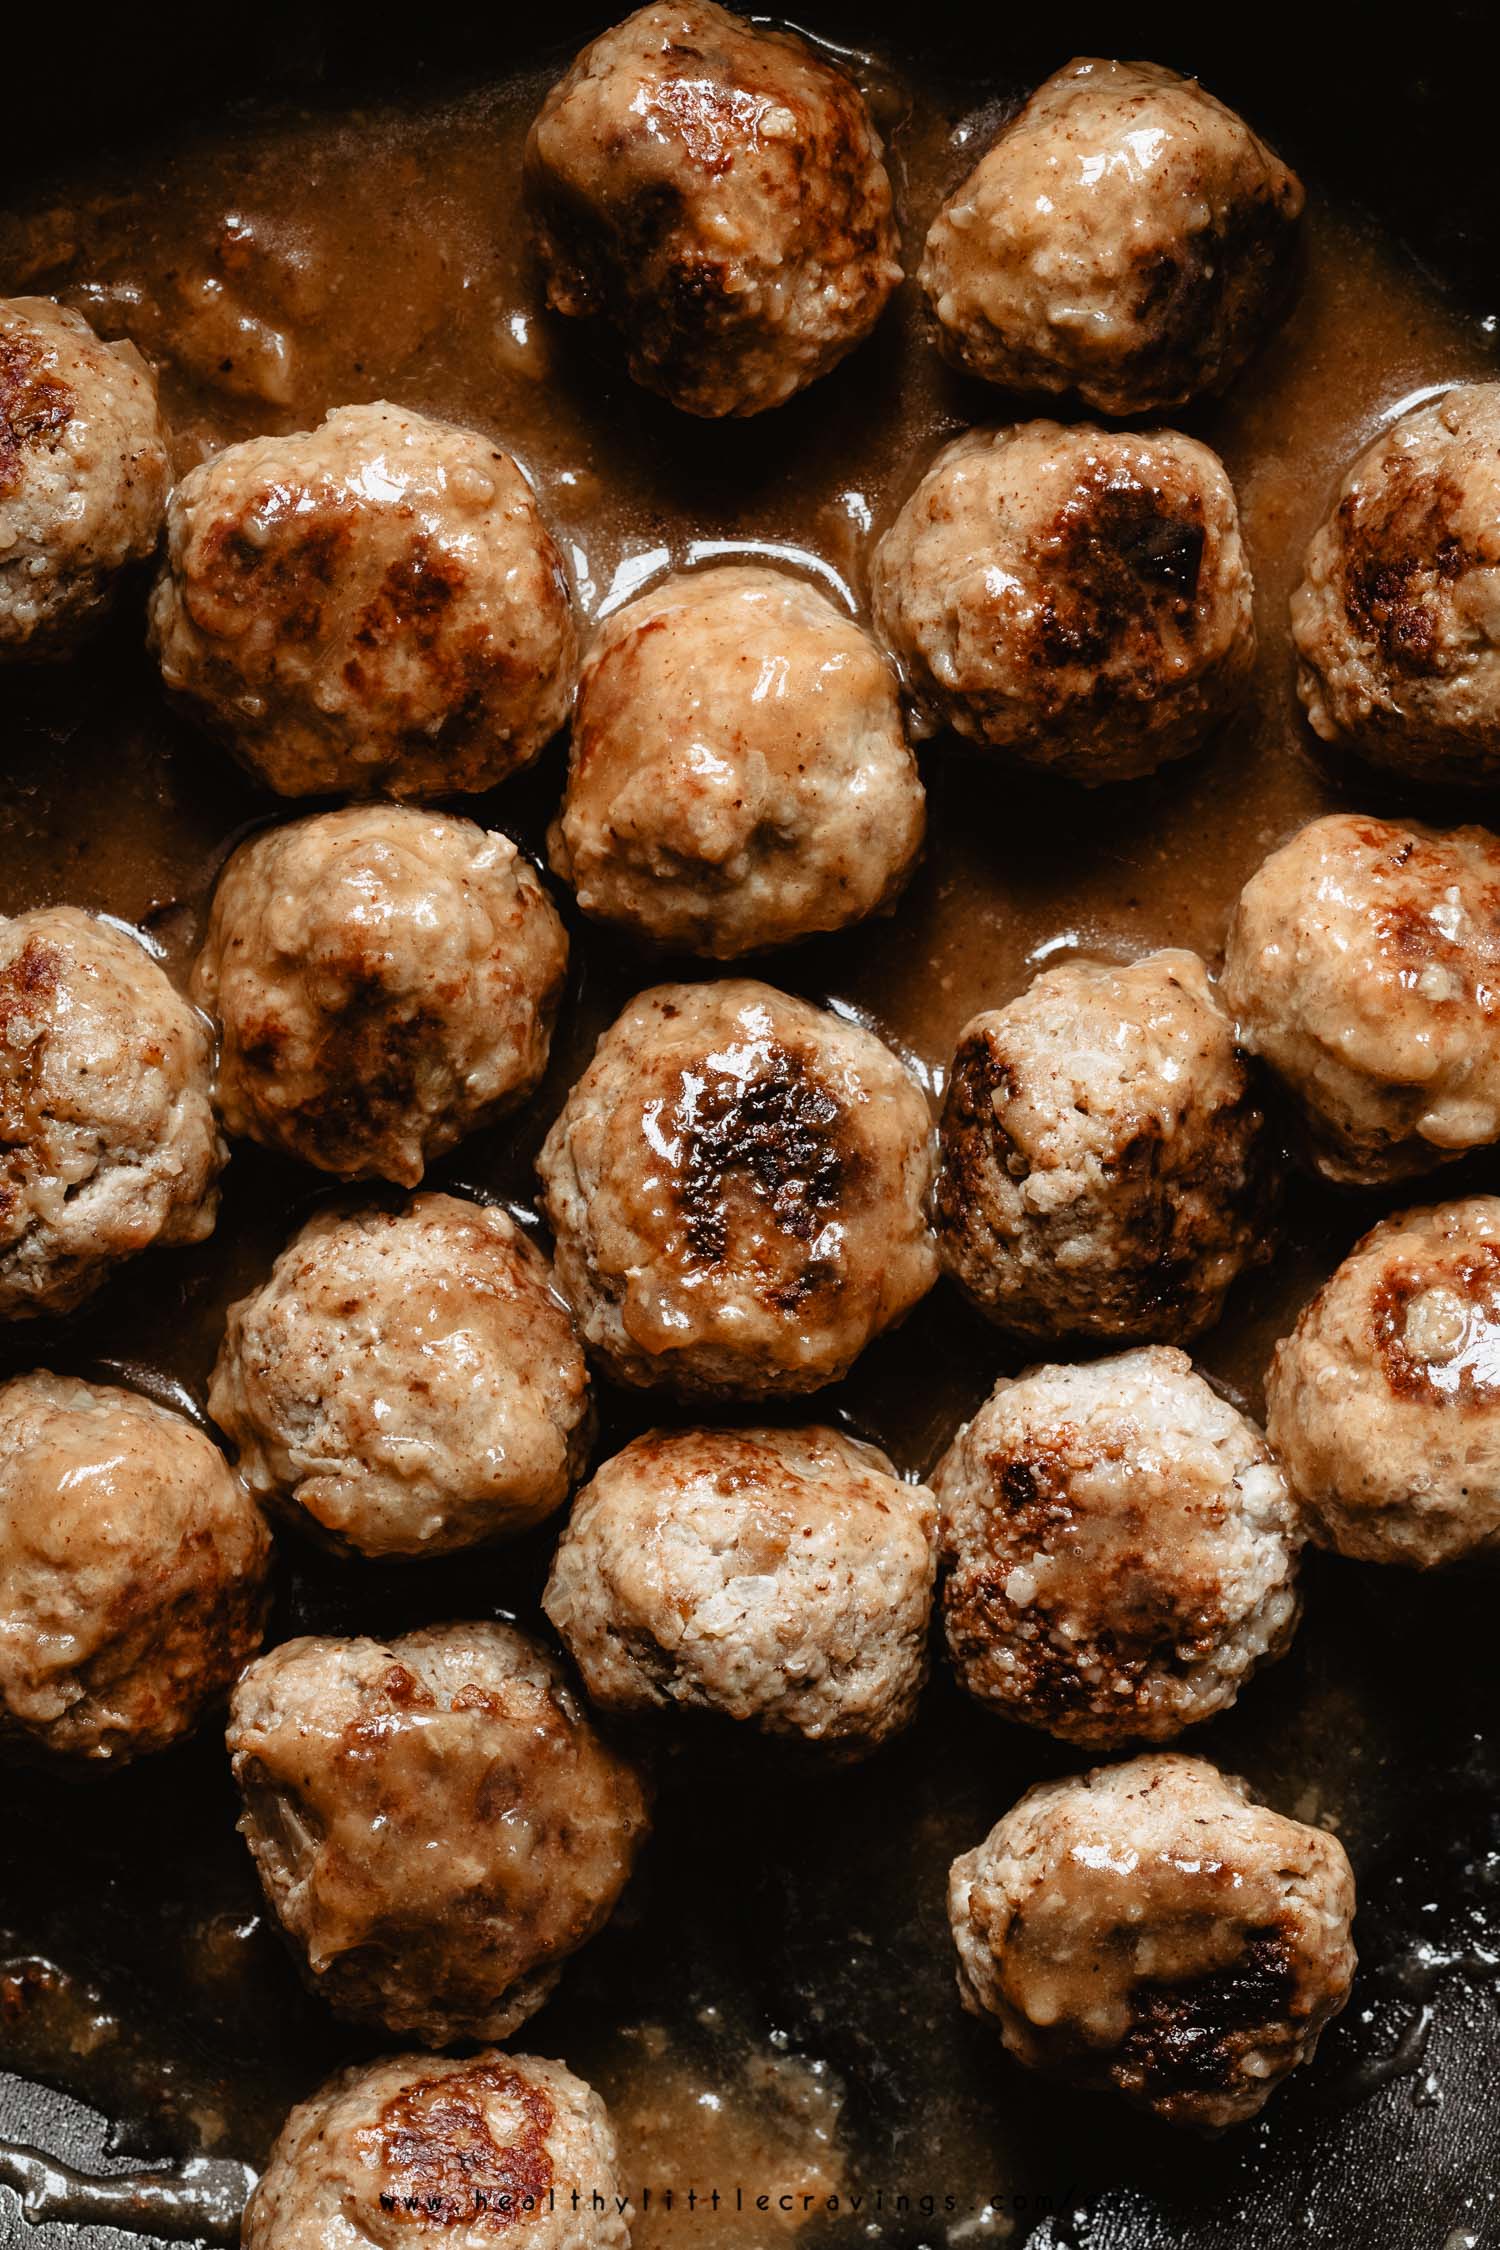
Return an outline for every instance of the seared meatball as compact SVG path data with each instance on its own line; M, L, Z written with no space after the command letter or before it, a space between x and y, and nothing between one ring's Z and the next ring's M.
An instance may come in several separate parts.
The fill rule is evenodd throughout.
M263 782L284 796L337 793L413 797L485 790L531 761L564 721L571 691L577 638L567 574L529 483L513 459L486 437L386 403L338 408L315 430L239 442L191 471L174 490L167 518L167 556L150 605L151 638L166 682Z
M1244 888L1230 927L1221 993L1246 1046L1263 1057L1283 1080L1303 1113L1316 1167L1331 1180L1371 1185L1417 1173L1500 1137L1500 840L1478 827L1437 835L1419 826L1342 813L1311 823L1270 856Z
M567 796L551 838L552 867L575 887L583 910L638 936L723 959L847 925L889 902L906 880L923 838L925 796L904 736L897 686L886 660L863 630L806 582L777 569L737 564L669 579L606 621L584 666L575 720Z
M935 1209L942 1262L978 1308L1012 1334L1046 1344L1070 1338L1187 1341L1214 1322L1235 1277L1264 1252L1270 1160L1264 1119L1231 1027L1197 955L1172 949L1125 966L1079 959L1046 971L1005 1008L977 1015L960 1035L944 1111Z
M543 1146L539 1167L561 1283L587 1341L614 1379L636 1386L665 1384L686 1395L789 1396L814 1390L842 1376L872 1337L903 1316L934 1282L937 1260L926 1211L933 1170L932 1132L924 1097L901 1063L872 1033L760 983L735 980L699 985L664 985L639 995L606 1033Z
M632 1711L681 1705L717 1711L773 1735L794 1735L860 1756L911 1722L923 1681L935 1561L935 1505L926 1489L901 1483L886 1455L831 1428L654 1431L636 1440L601 1468L576 1502L556 1554L542 1606L570 1649L591 1699L604 1708Z
M1233 489L1220 462L1205 446L1176 432L1128 433L1042 421L966 433L943 449L876 548L871 575L876 626L902 666L919 733L949 726L962 736L1088 786L1138 777L1197 749L1242 700L1255 653L1251 576L1242 546Z
M628 2250L629 2236L613 2131L600 2096L558 2062L491 2049L460 2059L408 2055L346 2068L289 2115L244 2215L241 2250L406 2250L414 2235L438 2231L448 2250L492 2250L498 2239L516 2250Z
M1268 1431L1321 1542L1355 1558L1427 1567L1500 1547L1500 1197L1479 1196L1388 1218L1367 1235L1305 1308L1291 1336L1278 1344L1267 1383Z
M921 278L945 356L964 371L1012 389L1073 393L1112 416L1159 410L1226 386L1243 364L1284 299L1303 194L1300 182L1240 118L1191 80L1149 63L1077 59L1046 80L938 213L928 236Z
M932 1480L941 1510L944 1627L960 1684L1004 1715L1096 1749L1137 1740L1164 1741L1231 1705L1256 1666L1283 1653L1300 1614L1295 1575L1303 1530L1285 1479L1258 1428L1222 1398L1177 1349L1151 1347L1082 1365L1042 1367L1000 1382L945 1455Z
M228 1740L244 1806L241 1822L267 1897L312 1985L340 2013L437 2046L459 2039L503 2039L535 2012L556 1984L563 1961L603 1926L622 1891L648 1823L639 1776L596 1735L552 1655L511 1626L483 1622L435 1626L394 1640L303 1638L285 1643L248 1666L232 1695Z
M192 1730L260 1643L271 1544L260 1513L211 1440L188 1420L131 1391L36 1372L0 1384L0 1755L103 1766L164 1748Z
M212 1231L218 1207L218 1179L226 1154L213 1113L213 1043L209 1024L176 991L140 941L117 926L68 906L0 918L0 1317L64 1313L82 1301L120 1260L149 1247L200 1242Z
M169 455L152 372L131 343L103 343L80 315L42 297L0 301L0 661L64 655L104 613L121 569L150 555L157 544L170 481Z
M260 1289L231 1308L210 1391L209 1412L239 1449L240 1470L258 1496L282 1506L334 1542L369 1555L433 1555L480 1543L529 1527L562 1505L583 1467L592 1426L584 1356L546 1260L503 1211L428 1193L399 1210L320 1211L291 1242Z
M415 1186L429 1162L528 1094L544 1072L568 959L566 935L541 882L507 837L456 817L383 805L345 808L257 834L235 851L220 879L193 979L194 996L217 1019L221 1035L220 1105L227 1129L347 1179L380 1178Z
M525 171L549 303L562 314L607 316L623 336L634 378L689 413L705 416L748 415L779 405L834 366L870 332L901 275L890 185L869 108L850 76L794 34L756 29L708 0L664 0L641 9L588 46L548 96L527 140Z
M978 1847L953 1862L948 1908L958 1954L959 1995L970 2013L996 2018L1007 2050L1027 2066L1090 2088L1111 2088L1174 2124L1214 2131L1256 2115L1286 2073L1311 2057L1323 2028L1346 2003L1356 1962L1349 1931L1355 1907L1353 1874L1335 1837L1255 1803L1245 1783L1194 1757L1158 1753L1030 1788Z
M1298 689L1314 731L1327 742L1346 740L1376 762L1426 781L1494 784L1500 773L1500 381L1460 387L1413 410L1382 433L1349 470L1333 510L1312 540L1290 614L1300 660Z

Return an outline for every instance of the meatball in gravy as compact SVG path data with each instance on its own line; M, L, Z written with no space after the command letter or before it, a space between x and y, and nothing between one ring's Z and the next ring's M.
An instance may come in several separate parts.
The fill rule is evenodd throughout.
M906 880L923 839L924 799L916 762L904 738L897 684L886 659L864 631L814 587L782 570L739 564L674 577L614 613L603 625L584 665L575 717L567 794L550 842L553 868L573 885L584 912L662 945L727 959L844 926L891 902Z
M1334 1181L1372 1186L1416 1173L1500 1139L1500 839L1477 827L1436 834L1412 824L1339 813L1311 823L1270 856L1242 891L1230 926L1221 991L1245 1044L1275 1070L1302 1111L1316 1167Z
M1197 1758L1161 1753L1030 1788L979 1847L954 1861L948 1890L961 1999L970 2012L995 2019L1008 2052L1031 2068L1095 2089L1112 2089L1172 2124L1213 2131L1254 2117L1290 2070L1311 2058L1322 2030L1348 1999L1356 1959L1349 1935L1356 1899L1348 1857L1334 1836L1256 1804L1245 1784Z
M1127 966L1079 959L1046 971L1005 1008L980 1014L961 1033L944 1109L935 1211L942 1262L977 1307L1014 1336L1045 1344L1071 1339L1183 1342L1212 1325L1236 1276L1265 1253L1271 1157L1264 1119L1231 1025L1196 954L1165 950Z
M128 1390L36 1372L0 1384L0 1756L76 1767L113 1765L167 1747L193 1730L260 1643L271 1543L260 1512L210 1439L186 1418Z
M505 2038L538 2009L556 1984L564 1961L605 1924L625 1884L648 1824L645 1797L637 1773L596 1735L553 1656L506 1624L437 1625L389 1642L309 1637L286 1642L247 1667L232 1697L228 1741L243 1801L242 1826L267 1897L310 1983L339 2013L430 2045Z
M167 556L151 602L150 631L166 685L271 788L287 797L329 793L418 797L485 790L530 762L565 720L577 654L571 591L560 555L518 464L485 437L387 403L337 408L316 430L234 443L190 472L173 492L167 520Z
M150 556L158 543L171 477L167 435L159 414L155 380L146 362L130 342L103 342L80 315L46 298L0 299L0 661L57 657L68 653L108 609L121 570Z
M871 569L875 626L900 664L921 732L950 727L963 737L1088 786L1138 777L1193 751L1235 710L1246 691L1255 651L1252 588L1232 486L1215 454L1177 432L1130 433L1041 421L965 433L943 449L878 544Z
M1388 1218L1366 1236L1306 1307L1292 1333L1277 1346L1267 1386L1268 1430L1320 1541L1354 1558L1427 1567L1500 1547L1500 1197L1477 1196Z
M1076 394L1097 410L1122 417L1169 408L1228 385L1288 296L1289 268L1304 197L1300 182L1243 121L1195 82L1152 64L1088 59L1071 62L1041 86L943 206L929 232L920 276L943 352L961 370L1012 390Z
M903 1316L934 1282L937 1259L927 1217L934 1144L925 1098L903 1064L870 1032L759 982L732 981L658 987L637 997L605 1034L547 1138L538 1163L561 1283L589 1345L615 1380L637 1386L663 1384L687 1395L767 1397L810 1392L840 1377L874 1336Z
M1372 760L1423 781L1492 784L1500 779L1500 381L1460 387L1418 407L1387 428L1350 468L1331 514L1313 538L1290 615L1299 658L1299 692L1315 732L1329 743L1348 743Z
M910 1723L923 1682L935 1560L935 1506L926 1489L901 1482L886 1455L831 1428L654 1431L636 1440L602 1466L575 1504L554 1560L543 1605L576 1662L591 1700L605 1709L632 1711L682 1706L713 1710L770 1734L797 1737L860 1756Z
M458 817L381 804L346 808L259 833L235 851L219 880L192 990L221 1028L220 1105L227 1130L343 1178L418 1184L428 1163L529 1093L543 1074L566 970L568 941L540 879L507 838Z
M890 184L868 105L850 76L795 34L756 28L708 0L664 0L641 9L588 46L548 96L527 140L525 172L549 303L564 315L603 315L621 332L634 378L687 412L702 416L752 415L779 405L829 370L870 332L901 275Z
M85 1299L122 1260L151 1247L197 1243L213 1232L225 1153L213 1108L213 1042L209 1022L180 996L140 939L116 925L71 907L49 907L0 920L0 1319L67 1313Z
M1292 1494L1262 1434L1173 1349L1153 1347L1081 1365L1041 1367L1000 1383L946 1453L932 1480L941 1511L942 1607L948 1650L962 1686L1003 1715L1095 1749L1137 1740L1164 1741L1233 1704L1255 1667L1283 1653L1298 1620L1297 1563L1303 1535Z
M290 2113L243 2217L242 2250L406 2250L414 2235L437 2233L450 2250L492 2250L498 2239L516 2250L630 2250L613 2130L599 2095L558 2062L490 2049L459 2059L412 2054L348 2067Z
M260 1289L231 1308L210 1391L209 1412L238 1448L239 1466L253 1491L335 1543L371 1556L445 1553L508 1535L540 1521L563 1503L584 1465L592 1421L584 1356L546 1260L504 1211L428 1193L399 1209L319 1212L291 1242Z

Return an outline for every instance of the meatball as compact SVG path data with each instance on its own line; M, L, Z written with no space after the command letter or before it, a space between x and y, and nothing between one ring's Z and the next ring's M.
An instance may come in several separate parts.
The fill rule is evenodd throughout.
M540 880L506 837L459 817L383 805L345 808L260 833L237 849L220 878L193 982L195 997L217 1019L221 1035L220 1104L227 1129L346 1179L381 1178L412 1187L431 1161L527 1095L545 1069L567 964L567 937Z
M588 46L549 94L527 140L525 173L549 304L562 315L604 315L622 333L634 379L689 413L704 416L750 415L775 407L831 369L870 332L901 275L891 192L880 139L863 96L846 72L795 35L752 27L709 0L667 0L642 8Z
M1305 1308L1291 1336L1278 1344L1268 1380L1268 1430L1320 1542L1356 1559L1427 1567L1500 1547L1500 1198L1484 1195L1388 1218L1367 1235Z
M635 1386L665 1384L688 1396L801 1395L839 1378L874 1335L902 1317L932 1286L938 1262L926 1214L933 1169L932 1129L924 1097L899 1060L870 1032L760 983L732 980L702 985L664 985L639 995L606 1033L545 1142L538 1164L561 1283L587 1341L614 1379Z
M194 1729L260 1643L271 1546L263 1518L210 1439L184 1417L130 1391L36 1372L0 1384L0 1755L104 1766L165 1748Z
M489 2049L461 2059L408 2055L346 2068L289 2115L244 2215L242 2250L406 2250L413 2234L438 2230L449 2250L492 2250L498 2239L516 2250L629 2250L628 2205L619 2181L615 2137L600 2096L558 2062Z
M904 738L897 685L885 659L864 631L809 584L780 570L737 564L669 579L606 622L584 666L575 721L567 796L551 838L552 865L574 887L584 911L648 940L725 959L844 926L889 903L905 882L922 842L925 802L916 764Z
M1257 1804L1244 1783L1196 1757L1159 1753L1031 1787L982 1843L953 1863L948 1890L961 2000L970 2013L996 2018L1008 2052L1030 2067L1092 2088L1113 2089L1172 2123L1212 2131L1254 2117L1289 2070L1311 2058L1321 2032L1347 2001L1356 1961L1349 1934L1356 1900L1348 1857L1334 1836Z
M247 1667L232 1696L228 1741L244 1804L241 1822L266 1894L311 1984L339 2013L433 2045L506 2037L539 2008L557 1983L563 1961L603 1926L623 1889L648 1823L639 1776L597 1736L552 1655L511 1626L483 1622L435 1626L394 1640L303 1638L286 1642Z
M236 443L189 473L175 489L167 516L167 556L151 600L150 631L165 683L271 788L287 797L326 793L418 797L485 790L530 762L564 722L576 659L576 632L567 573L526 478L510 456L481 435L384 403L338 408L315 430Z
M1042 421L965 433L942 450L874 551L872 585L875 625L901 664L919 734L951 726L959 735L1086 786L1136 778L1194 751L1240 705L1255 655L1251 576L1242 546L1233 489L1218 458L1194 439L1169 431L1138 434Z
M1046 971L1005 1008L980 1014L962 1032L949 1079L935 1207L942 1262L975 1305L1011 1334L1045 1344L1070 1338L1187 1341L1214 1323L1234 1279L1267 1250L1265 1225L1272 1166L1264 1119L1232 1029L1197 955L1171 949L1126 966L1080 959Z
M218 1180L226 1155L213 1112L213 1043L209 1024L179 995L134 933L72 907L53 907L0 919L0 1318L65 1313L78 1305L122 1259L156 1245L194 1244L211 1234L218 1208Z
M1129 415L1168 408L1224 387L1237 374L1286 298L1304 193L1299 181L1243 121L1194 82L1153 64L1076 59L1045 81L944 205L928 234L920 277L944 355L964 372L1022 392L1074 393L1107 415Z
M1415 409L1384 431L1350 468L1332 512L1313 538L1290 613L1299 658L1299 692L1314 731L1330 744L1346 740L1375 762L1426 781L1493 785L1500 777L1500 381L1460 387Z
M1297 1565L1303 1534L1294 1499L1266 1441L1174 1348L1150 1347L1082 1365L1041 1367L1000 1383L942 1458L932 1482L941 1509L942 1610L949 1655L964 1689L1008 1717L1097 1749L1136 1740L1163 1741L1231 1706L1255 1667L1282 1654L1298 1620Z
M209 1412L239 1449L239 1466L256 1496L280 1506L335 1543L371 1556L442 1553L501 1537L537 1523L563 1503L585 1464L592 1422L584 1356L546 1260L503 1211L428 1193L397 1210L321 1211L293 1239L260 1289L231 1308L210 1391Z
M1221 991L1246 1047L1264 1058L1286 1085L1303 1114L1313 1161L1326 1178L1368 1186L1408 1176L1500 1139L1500 839L1476 827L1438 835L1416 825L1341 813L1313 822L1271 855L1244 887L1230 926Z
M152 372L131 343L104 343L78 314L45 298L0 299L0 661L58 657L73 648L107 609L122 569L151 555L158 541L170 480L170 461Z
M600 1469L576 1502L556 1555L542 1605L576 1661L591 1700L607 1709L635 1711L679 1705L713 1710L772 1734L797 1736L860 1756L911 1722L923 1681L935 1562L935 1505L926 1489L901 1483L885 1454L832 1428L653 1431L633 1442Z

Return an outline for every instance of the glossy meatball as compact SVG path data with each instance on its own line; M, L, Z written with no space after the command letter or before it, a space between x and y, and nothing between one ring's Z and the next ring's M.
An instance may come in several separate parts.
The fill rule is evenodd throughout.
M1477 1196L1388 1218L1367 1235L1305 1308L1292 1334L1277 1346L1267 1390L1269 1433L1321 1542L1355 1558L1425 1567L1500 1548L1500 1197Z
M576 1502L556 1555L542 1606L570 1649L591 1699L603 1708L633 1711L682 1705L712 1710L771 1734L799 1736L858 1756L909 1724L923 1683L935 1561L935 1505L924 1488L902 1483L884 1454L829 1427L659 1430L637 1439L602 1467Z
M890 184L869 108L850 76L796 35L756 28L708 0L662 0L639 10L586 48L549 94L527 140L525 172L549 303L564 315L604 315L622 334L634 378L687 412L703 416L750 415L777 406L833 367L870 332L901 275Z
M46 298L0 299L0 662L65 655L106 610L122 569L149 556L157 545L170 482L170 462L152 373L132 344L102 342L80 315Z
M574 724L568 791L550 842L553 868L573 885L585 912L663 945L726 959L846 925L887 904L905 883L923 838L924 796L915 761L904 737L896 681L885 659L864 631L811 585L780 570L736 564L668 579L606 620L584 666Z
M565 720L577 653L571 591L560 555L518 464L488 438L386 403L338 408L314 431L258 438L230 446L189 473L172 493L166 560L151 602L150 631L165 683L271 788L288 797L325 793L417 797L484 790L530 762Z
M920 733L947 726L966 738L1087 786L1139 777L1196 750L1243 700L1255 652L1251 578L1241 541L1234 492L1216 455L1179 432L1128 433L1042 421L965 433L942 450L874 551L872 587L876 626L901 665Z
M1242 120L1191 80L1150 63L1079 59L1053 74L1012 120L940 211L928 235L921 277L943 352L958 368L1012 390L1075 393L1104 413L1125 416L1172 407L1230 382L1284 301L1303 194L1300 182Z
M1165 1741L1231 1705L1256 1666L1283 1653L1298 1619L1297 1562L1303 1535L1292 1494L1260 1430L1219 1395L1177 1349L1151 1347L1081 1365L1040 1367L999 1384L941 1461L932 1481L941 1509L944 1623L948 1649L962 1686L1001 1714L1096 1749L1137 1740Z
M507 837L461 818L383 805L346 808L259 833L237 849L219 880L206 939L194 970L193 994L221 1027L220 1104L227 1129L347 1179L378 1178L415 1186L428 1163L530 1093L544 1071L567 963L566 934L541 882Z
M635 1386L665 1384L686 1395L773 1396L811 1392L844 1373L872 1337L903 1316L933 1283L937 1260L926 1212L934 1164L926 1100L900 1061L870 1032L760 983L735 980L699 985L663 985L638 996L605 1035L543 1146L539 1167L561 1283L589 1344L613 1378Z
M1290 615L1300 660L1298 687L1312 727L1327 742L1347 741L1373 760L1425 781L1492 784L1500 777L1500 381L1461 387L1412 411L1383 432L1349 469L1332 512L1313 538Z
M584 1356L546 1260L504 1211L429 1193L398 1210L321 1211L293 1239L260 1289L231 1308L210 1391L209 1411L238 1448L240 1467L252 1490L335 1542L369 1555L433 1555L488 1541L531 1526L562 1505L584 1465L592 1426Z
M1355 1905L1353 1871L1334 1836L1256 1804L1244 1783L1197 1758L1161 1753L1030 1788L978 1847L954 1861L948 1890L961 2000L971 2013L996 2019L1007 2050L1031 2068L1093 2088L1112 2089L1175 2124L1213 2131L1255 2116L1290 2069L1311 2058L1321 2032L1347 2000L1356 1961L1349 1933Z
M1265 1251L1271 1161L1265 1122L1233 1031L1197 955L1172 949L1124 966L1079 959L1046 971L1006 1007L977 1015L960 1035L943 1115L935 1212L942 1261L975 1305L1010 1333L1045 1345L1070 1338L1187 1341L1216 1321L1231 1283Z
M35 1372L0 1384L0 1756L103 1766L165 1748L192 1730L260 1643L271 1543L258 1510L211 1440L188 1420L131 1391Z
M395 1640L303 1638L286 1642L247 1667L232 1697L228 1741L244 1804L241 1822L267 1897L311 1984L338 2012L431 2045L506 2037L536 2011L557 1983L563 1961L604 1925L624 1886L648 1823L643 1788L634 1770L600 1740L549 1652L510 1626L483 1622L430 1627Z
M1416 825L1342 813L1311 823L1274 852L1244 887L1231 924L1221 991L1245 1045L1268 1062L1294 1097L1304 1117L1312 1156L1323 1175L1342 1182L1374 1184L1414 1174L1500 1138L1500 842L1478 827L1438 835Z
M492 2250L498 2239L516 2250L629 2250L626 2197L620 2185L614 2135L600 2096L558 2062L490 2049L459 2059L410 2054L346 2068L290 2113L244 2215L242 2250L405 2250L414 2234L438 2232L449 2250Z
M135 935L72 907L53 907L0 919L0 1319L69 1312L99 1285L118 1262L146 1248L200 1242L213 1230L225 1153L213 1112L213 1043L209 1024L178 993Z

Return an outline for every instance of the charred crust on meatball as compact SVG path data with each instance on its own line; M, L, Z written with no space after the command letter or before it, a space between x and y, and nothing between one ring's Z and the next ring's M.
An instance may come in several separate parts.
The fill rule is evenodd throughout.
M1207 535L1202 495L1185 489L1176 496L1106 461L1098 461L1081 476L1073 493L1035 542L1036 559L1045 576L1046 591L1040 603L1030 661L1041 668L1113 661L1110 671L1099 673L1098 694L1108 699L1133 692L1160 693L1159 667L1163 626L1192 639L1198 623L1198 588Z
M1500 1337L1500 1244L1476 1243L1467 1252L1422 1262L1406 1259L1385 1269L1370 1298L1370 1328L1386 1380L1395 1396L1410 1401L1434 1399L1468 1412L1492 1411L1500 1390L1500 1372L1465 1347L1465 1333L1452 1336L1453 1351L1417 1349L1410 1328L1410 1315L1421 1300L1436 1292L1474 1318L1483 1329Z
M730 1183L744 1181L781 1234L806 1244L846 1191L860 1166L843 1133L843 1107L802 1058L777 1042L764 1048L764 1064L748 1082L724 1074L677 1111L686 1142L678 1195L688 1243L695 1257L710 1265L722 1262L729 1248L730 1224L724 1203Z
M14 489L21 479L26 452L50 447L75 415L76 401L72 388L45 365L45 360L34 339L23 332L0 336L0 497Z
M538 2208L553 2187L554 2167L547 2143L556 2121L556 2107L547 2088L497 2060L473 2065L409 2084L382 2107L375 2121L355 2134L356 2144L385 2182L378 2193L381 2210L425 2227L478 2229L497 2234L508 2232L520 2211ZM489 2127L487 2101L498 2101L518 2113L518 2123L501 2146Z
M1285 2038L1275 2027L1304 2016L1294 1944L1285 1926L1275 1923L1248 1931L1240 1958L1230 1966L1179 1982L1141 1982L1132 1992L1133 2019L1119 2046L1116 2076L1169 2117L1176 2106L1191 2109L1193 2096L1231 2094L1243 2084L1246 2057Z
M1343 538L1344 608L1350 624L1361 637L1374 643L1393 670L1421 676L1441 669L1437 622L1426 597L1435 581L1452 584L1474 560L1450 528L1463 502L1463 491L1447 474L1424 469L1404 453L1384 463L1386 487L1378 513L1367 512L1362 493L1346 493L1335 513Z

